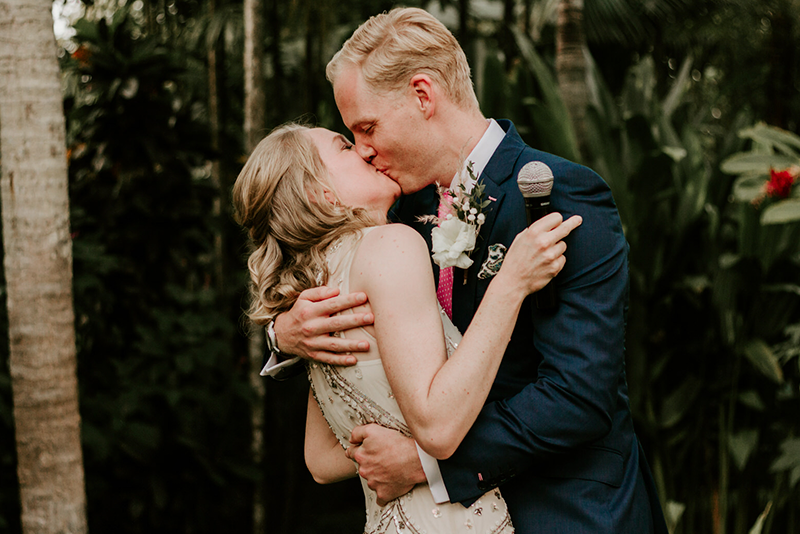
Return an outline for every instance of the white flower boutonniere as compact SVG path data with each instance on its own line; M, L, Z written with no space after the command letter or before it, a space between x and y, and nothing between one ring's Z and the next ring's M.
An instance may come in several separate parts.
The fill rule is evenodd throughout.
M463 269L470 267L473 262L468 256L475 246L477 234L475 226L451 217L432 230L432 249L434 262L442 268L453 266Z
M474 261L468 255L474 250L477 236L486 217L483 210L490 204L490 200L483 200L485 185L476 181L471 162L465 167L470 177L469 184L475 184L470 187L461 182L454 190L439 188L440 203L438 216L420 217L421 221L437 223L437 227L432 230L432 249L434 262L441 268L454 267L468 269Z

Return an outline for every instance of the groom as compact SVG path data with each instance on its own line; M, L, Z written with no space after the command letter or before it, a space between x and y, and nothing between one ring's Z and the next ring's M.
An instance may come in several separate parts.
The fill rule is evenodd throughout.
M326 68L339 110L361 156L401 185L404 195L395 214L397 219L414 227L431 243L431 226L417 221L417 216L437 213L436 184L450 186L466 161L470 161L491 202L468 270L456 272L452 282L452 318L462 332L466 330L490 280L477 277L494 244L510 245L514 237L526 227L525 207L515 179L523 165L537 160L551 169L555 179L551 197L552 209L565 217L581 214L584 223L567 238L566 266L555 280L560 301L554 312L538 311L530 298L523 308L487 402L478 419L452 458L438 462L419 453L413 441L375 424L356 428L348 452L359 464L359 472L384 501L394 498L427 479L437 500L470 503L498 485L507 501L518 534L576 533L611 534L667 533L649 469L633 429L627 394L624 360L625 317L628 303L627 246L611 192L603 180L588 169L526 146L509 121L486 120L478 108L465 55L451 33L431 15L419 9L398 9L372 18L358 28ZM363 300L364 295L331 296L324 288L305 292L290 311L279 316L270 328L270 346L280 351L326 361L336 360L335 352L364 350L350 341L329 336L329 332L371 321L369 315L328 316Z

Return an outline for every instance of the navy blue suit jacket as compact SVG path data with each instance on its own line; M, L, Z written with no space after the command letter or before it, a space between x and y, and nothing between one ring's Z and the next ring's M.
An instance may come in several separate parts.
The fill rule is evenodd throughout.
M582 215L584 223L567 238L566 266L555 279L560 300L555 312L538 312L531 297L526 300L484 409L455 454L439 464L451 500L468 504L493 487L499 486L508 503L518 534L579 533L594 534L623 534L667 532L649 469L633 430L627 394L624 351L628 290L627 245L612 194L606 183L590 169L526 146L509 121L498 121L507 134L480 177L492 202L479 235L470 269L455 273L453 297L454 323L465 332L490 282L477 279L477 273L488 254L488 246L500 242L507 247L526 226L525 204L515 180L521 167L531 161L541 161L551 168L555 177L551 200L552 209L566 218L574 214ZM438 201L434 185L403 198L396 209L397 219L416 228L430 242L430 226L417 221L417 216L436 213Z

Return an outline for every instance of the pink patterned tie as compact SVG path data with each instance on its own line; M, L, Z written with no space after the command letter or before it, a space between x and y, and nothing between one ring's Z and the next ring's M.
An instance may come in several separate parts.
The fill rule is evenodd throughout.
M440 270L437 292L437 297L439 302L449 318L452 319L452 301L453 279L453 267L447 267Z
M452 319L452 301L453 279L453 266L440 269L437 291L437 297L440 304L450 319ZM450 210L444 203L440 203L438 210L438 216L440 220L444 219L446 215Z

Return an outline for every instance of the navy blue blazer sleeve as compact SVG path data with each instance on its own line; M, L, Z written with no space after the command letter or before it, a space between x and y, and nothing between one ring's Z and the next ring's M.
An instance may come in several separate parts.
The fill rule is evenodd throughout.
M583 224L567 238L566 266L556 279L560 304L554 313L540 313L529 297L522 311L488 402L455 454L439 465L452 501L468 502L522 472L542 475L558 459L595 446L600 449L624 407L620 406L620 391L625 389L624 364L624 340L628 285L627 246L611 191L603 180L591 170L526 146L513 164L512 176L486 178L503 198L496 220L482 246L499 242L509 245L526 224L523 200L513 178L524 163L533 160L544 161L554 172L555 184L551 199L553 208L566 218L574 214L583 216ZM475 297L476 307L486 288L485 282L477 287ZM605 469L603 462L592 462L595 469ZM621 402L628 403L625 390Z

